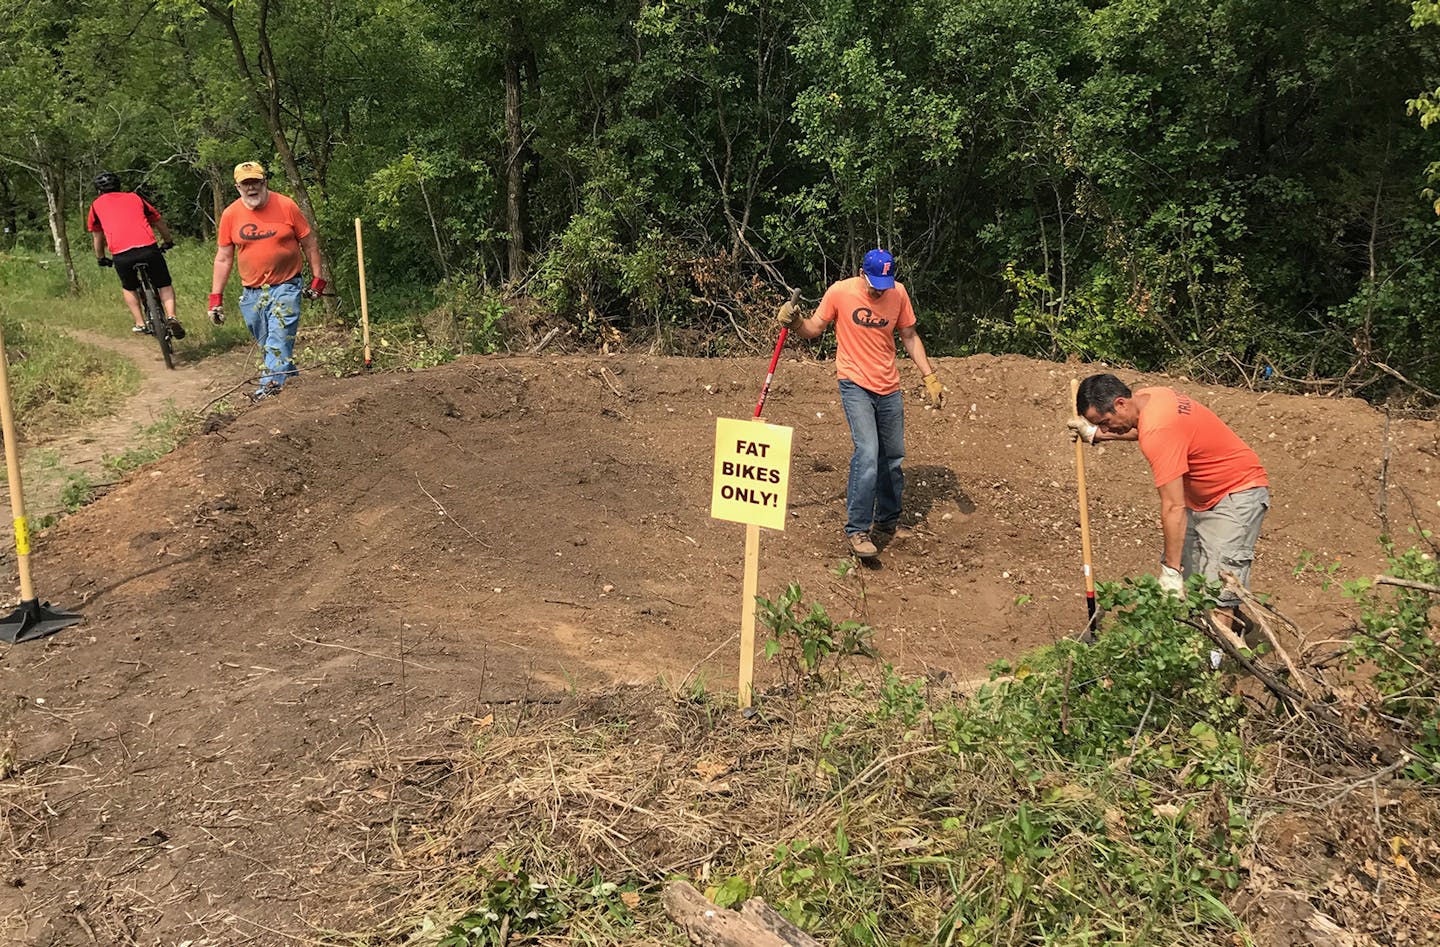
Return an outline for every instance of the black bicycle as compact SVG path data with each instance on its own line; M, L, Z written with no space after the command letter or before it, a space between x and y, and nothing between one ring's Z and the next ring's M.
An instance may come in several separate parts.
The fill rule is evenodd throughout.
M151 282L148 272L148 266L144 263L136 263L133 268L139 284L139 294L148 334L152 334L158 343L167 368L174 369L172 350L172 332L157 291Z

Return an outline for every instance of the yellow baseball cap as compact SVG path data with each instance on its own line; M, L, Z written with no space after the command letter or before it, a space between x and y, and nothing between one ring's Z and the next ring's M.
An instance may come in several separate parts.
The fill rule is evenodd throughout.
M234 169L234 179L237 184L252 180L263 180L266 176L265 168L259 162L247 161L236 165Z

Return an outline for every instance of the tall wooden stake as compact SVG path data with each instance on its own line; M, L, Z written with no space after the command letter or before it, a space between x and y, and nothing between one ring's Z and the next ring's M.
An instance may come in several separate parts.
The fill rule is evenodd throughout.
M30 549L28 523L25 512L19 461L18 441L16 436L8 375L8 360L5 354L3 332L0 327L0 433L3 437L10 500L14 526L16 554L21 594L20 606L0 621L0 640L15 643L40 638L80 621L79 615L51 608L38 602L33 586L29 565Z
M355 221L355 229L359 283L362 318L362 330L364 367L369 370L372 361L370 343L368 315L368 301L363 246L361 218L357 217Z

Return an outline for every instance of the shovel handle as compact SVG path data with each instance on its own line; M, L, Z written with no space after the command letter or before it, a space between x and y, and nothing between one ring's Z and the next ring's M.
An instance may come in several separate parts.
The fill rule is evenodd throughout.
M753 416L756 420L760 418L769 392L777 364L789 332L789 327L782 327L768 367L767 372ZM792 289L789 304L793 306L800 300L800 289Z
M1096 612L1095 587L1093 571L1088 509L1088 501L1085 471L1084 442L1077 437L1075 441L1076 455L1076 465L1083 568L1087 607L1087 619L1089 624L1093 626ZM1074 414L1078 395L1079 379L1071 378L1069 411Z

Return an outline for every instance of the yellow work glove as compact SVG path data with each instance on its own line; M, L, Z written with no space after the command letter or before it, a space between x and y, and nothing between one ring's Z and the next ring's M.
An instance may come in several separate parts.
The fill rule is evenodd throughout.
M939 408L943 405L944 389L939 381L936 373L933 371L923 377L927 398L932 407Z

